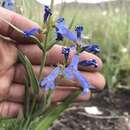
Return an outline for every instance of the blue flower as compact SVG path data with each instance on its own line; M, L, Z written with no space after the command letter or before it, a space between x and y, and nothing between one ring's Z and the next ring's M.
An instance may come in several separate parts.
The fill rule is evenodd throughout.
M14 5L15 7L14 2L15 4L14 0L4 0L2 4L2 8L3 7L9 10L14 11Z
M76 46L74 45L69 46L71 47L63 47L62 49L62 53L64 56L66 63L67 61L71 50L76 50Z
M100 49L98 45L94 44L90 44L82 47L82 51L91 52L89 53L94 53L95 54L100 52Z
M49 75L49 77L48 75L45 79L41 80L40 84L41 88L45 88L45 90L52 89L54 89L56 87L55 82L55 81L57 77L61 71L61 68L60 67L56 67Z
M63 41L64 38L62 34L58 32L59 30L56 26L55 28L57 37L56 40L59 41Z
M79 63L79 65L87 67L85 66L94 66L95 68L98 67L98 66L95 59L92 59L88 60L84 60Z
M45 10L44 15L44 23L47 23L49 18L52 14L52 12L50 8L48 7L50 6L45 5L44 8L44 12Z
M74 56L71 63L70 62L70 66L69 64L67 68L65 68L64 73L67 79L70 80L73 78L73 74L76 70L77 72L78 67L79 57L78 55L74 55Z
M29 37L36 34L37 32L38 34L41 30L38 28L31 28L33 29L29 29L24 31L24 35L25 37Z
M57 23L65 25L65 21L64 17L61 17L57 19Z
M65 22L63 17L62 17L58 19L56 23L56 32L59 36L59 34L63 36L61 37L65 37L72 41L76 42L77 40L77 38L75 34L74 34L66 27Z
M78 80L80 84L83 88L82 96L83 95L84 95L89 92L90 92L90 91L89 87L90 89L90 85L87 80L83 77L79 71L77 71L74 73L74 77Z
M80 83L83 88L83 93L81 94L85 94L89 92L89 87L90 89L88 81L82 76L78 70L78 67L79 57L76 53L76 56L75 54L70 65L66 68L65 69L63 73L69 81L70 80L73 78L73 77L80 82Z
M71 48L67 47L64 47L62 50L62 54L64 54L65 61L67 62L70 51Z
M75 29L75 30L77 33L77 39L80 40L81 40L81 36L83 31L83 26L77 26Z

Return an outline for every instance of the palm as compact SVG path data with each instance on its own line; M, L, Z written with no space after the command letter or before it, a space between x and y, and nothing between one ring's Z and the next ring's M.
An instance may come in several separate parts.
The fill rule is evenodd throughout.
M0 40L0 55L1 59L0 64L0 78L1 88L0 95L4 97L2 98L6 98L3 96L8 96L8 92L10 87L13 83L14 76L15 70L15 66L14 66L17 60L16 49L16 47L11 43L12 42L1 37Z

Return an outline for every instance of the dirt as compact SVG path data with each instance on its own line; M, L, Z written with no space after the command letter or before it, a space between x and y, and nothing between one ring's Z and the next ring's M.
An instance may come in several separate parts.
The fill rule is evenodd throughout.
M105 90L105 91L98 93L94 94L92 98L89 102L79 103L74 104L71 108L70 108L62 115L61 115L60 119L55 122L52 128L48 129L51 130L130 130L130 91L121 89L117 91L110 91L108 93L108 89ZM90 107L92 106L96 106L99 110L103 112L103 114L101 115L95 115L87 113L84 108L86 107Z

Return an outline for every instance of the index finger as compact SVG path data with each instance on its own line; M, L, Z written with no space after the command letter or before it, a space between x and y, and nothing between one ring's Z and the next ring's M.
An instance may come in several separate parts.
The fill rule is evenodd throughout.
M28 30L26 29L39 28L41 27L36 23L16 13L8 10L1 7L0 8L0 18L3 18L1 19L0 19L0 34L4 36L9 37L14 40L17 41L22 42L24 41L25 43L23 35L20 35L22 34L18 32L14 29L8 24L3 20L2 19L4 19L18 28L23 31ZM38 36L39 38L40 40L40 36Z

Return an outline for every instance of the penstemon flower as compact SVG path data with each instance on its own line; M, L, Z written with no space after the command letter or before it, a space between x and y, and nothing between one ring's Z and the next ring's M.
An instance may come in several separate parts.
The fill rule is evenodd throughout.
M45 79L41 80L40 84L41 88L44 88L46 90L50 89L54 89L56 87L55 82L55 81L57 77L61 71L61 68L60 67L56 67L49 75L49 77L48 75Z
M62 49L62 53L64 56L65 61L67 62L69 55L71 50L76 50L76 46L73 45L69 47L63 47Z
M87 67L88 66L94 66L96 69L98 66L95 59L89 59L91 60L86 60L79 62L79 65Z
M14 0L4 0L2 4L2 7L6 8L6 9L14 11L14 8L15 4Z
M75 30L77 33L77 38L80 42L82 34L83 30L83 26L77 26L75 29Z
M51 9L50 10L49 6L45 5L44 8L44 23L47 23L49 18L52 14Z
M56 40L59 41L63 41L64 37L63 36L59 31L58 33L59 30L56 26L55 28L57 37Z
M98 45L94 44L90 44L82 47L82 51L91 52L89 53L94 53L95 54L100 52L100 49Z
M85 94L89 92L90 90L89 91L90 86L88 82L78 70L78 68L79 56L76 54L75 54L70 65L67 65L69 66L65 68L64 72L63 72L67 79L70 80L74 77L75 79L79 81L80 85L83 87L83 91L82 94Z
M25 37L29 37L38 33L42 31L38 28L31 28L33 29L29 29L24 31L24 35Z
M66 62L67 62L70 51L70 48L68 47L64 47L62 50L62 54L64 54L64 58Z
M75 42L77 41L77 38L75 34L73 33L66 27L65 22L63 17L62 17L58 19L55 26L56 26L56 33L62 35L62 36L67 38L72 41Z

